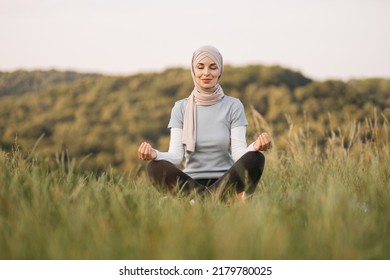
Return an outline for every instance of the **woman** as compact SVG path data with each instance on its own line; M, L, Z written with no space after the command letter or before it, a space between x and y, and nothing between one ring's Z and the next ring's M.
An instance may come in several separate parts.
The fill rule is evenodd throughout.
M195 51L192 58L191 72L194 83L194 89L189 97L176 102L172 110L169 124L170 132L170 142L168 152L161 152L155 149L146 141L141 144L138 151L139 158L143 160L150 160L147 167L148 176L164 191L174 191L178 186L182 193L187 194L194 192L201 194L211 191L217 191L224 197L232 188L240 200L244 194L249 195L253 194L264 169L265 159L261 152L271 148L272 144L268 133L261 133L255 142L246 147L246 130L247 122L242 104L238 99L225 95L219 83L223 70L223 58L217 49L211 46L204 46ZM185 155L185 167L183 171L178 168Z

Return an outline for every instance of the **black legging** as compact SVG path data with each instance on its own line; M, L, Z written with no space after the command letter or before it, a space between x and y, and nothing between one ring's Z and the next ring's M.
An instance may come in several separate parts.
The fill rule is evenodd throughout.
M163 160L159 161L151 161L147 166L147 173L160 191L167 192L173 192L178 187L182 194L187 195L193 192L203 195L208 192L218 191L223 198L229 191L233 190L238 193L244 191L249 195L253 194L260 179L264 168L265 158L263 154L259 152L247 152L238 160L234 164L223 176L216 180L211 179L201 180L195 180L171 163ZM208 180L212 184L205 184Z

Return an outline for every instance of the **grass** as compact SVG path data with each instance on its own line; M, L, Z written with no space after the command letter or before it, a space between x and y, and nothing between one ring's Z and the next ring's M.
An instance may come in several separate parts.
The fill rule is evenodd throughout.
M38 157L38 150L26 153L16 148L11 152L0 151L0 259L273 259L390 259L390 150L387 124L370 126L370 139L351 136L344 138L333 135L327 139L327 146L320 150L307 133L293 133L286 139L289 149L282 151L274 149L266 154L266 169L254 197L246 203L227 205L212 198L191 207L187 198L164 197L153 188L143 175L134 176L130 173L114 174L110 171L100 174L82 172L74 160L66 161L64 157L58 157L55 166L47 164L47 159Z

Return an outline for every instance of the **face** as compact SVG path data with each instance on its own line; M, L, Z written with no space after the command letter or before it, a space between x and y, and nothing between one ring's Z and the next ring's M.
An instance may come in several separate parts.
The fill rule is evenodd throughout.
M194 66L194 71L195 77L197 84L201 86L203 88L208 89L212 88L217 84L219 75L219 70L217 65L213 60L208 57L203 58L205 59L200 60L198 64Z

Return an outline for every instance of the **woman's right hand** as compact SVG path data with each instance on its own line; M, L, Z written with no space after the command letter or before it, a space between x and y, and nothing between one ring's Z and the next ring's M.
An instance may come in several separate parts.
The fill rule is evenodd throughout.
M157 155L157 153L156 152L148 142L144 142L139 146L138 153L138 157L143 160L152 160L156 159Z

